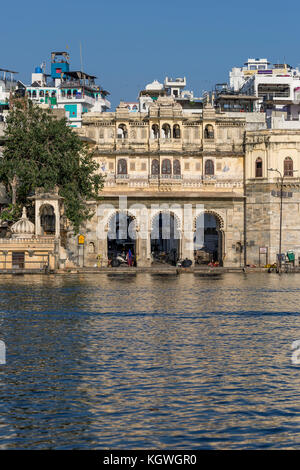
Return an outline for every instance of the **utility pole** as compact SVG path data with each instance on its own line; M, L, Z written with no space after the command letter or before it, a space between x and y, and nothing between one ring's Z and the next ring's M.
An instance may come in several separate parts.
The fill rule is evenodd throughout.
M278 269L278 273L282 272L281 271L282 261L281 255L282 237L282 209L283 189L283 185L284 175L277 169L269 168L268 171L274 171L280 174L280 219L279 240L279 251L278 260L279 264Z

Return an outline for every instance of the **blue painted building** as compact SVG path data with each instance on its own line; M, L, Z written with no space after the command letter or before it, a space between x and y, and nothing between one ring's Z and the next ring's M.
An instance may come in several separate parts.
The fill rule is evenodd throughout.
M110 94L94 81L97 77L88 74L82 71L70 71L69 54L66 52L51 52L51 75L45 74L45 67L36 67L35 71L32 75L32 81L31 85L26 87L28 97L41 105L47 105L53 108L64 108L71 127L81 127L82 115L87 112L104 112L111 107L107 97Z

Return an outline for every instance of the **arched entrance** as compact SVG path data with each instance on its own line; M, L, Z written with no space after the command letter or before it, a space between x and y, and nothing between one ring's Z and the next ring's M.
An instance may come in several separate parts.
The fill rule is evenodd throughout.
M196 264L204 264L215 263L221 266L223 265L223 240L224 236L222 228L223 228L223 223L221 218L216 214L210 212L206 212L203 214L198 215L195 221L194 244L194 258Z
M55 213L54 208L51 204L46 204L41 206L40 211L40 223L42 230L42 234L45 235L54 235L55 233Z
M167 212L160 212L154 216L151 229L151 245L152 263L166 263L175 265L180 256L180 237L179 224L173 213Z
M113 259L120 255L125 259L130 250L134 261L136 257L136 232L135 219L131 216L126 213L118 212L110 218L108 225L107 248L108 246L108 259Z

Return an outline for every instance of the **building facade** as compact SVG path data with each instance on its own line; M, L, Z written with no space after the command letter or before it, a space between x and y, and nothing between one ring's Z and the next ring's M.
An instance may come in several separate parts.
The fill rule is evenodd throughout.
M246 221L247 255L248 261L256 265L268 262L274 263L279 252L280 218L281 190L281 181L283 182L282 193L282 253L292 250L295 254L297 265L300 255L300 128L296 129L272 129L247 132L245 146L246 155L245 168Z
M95 216L86 226L85 265L95 265L99 257L105 264L117 253L130 250L135 255L137 266L148 266L165 256L169 260L189 258L194 262L211 261L227 266L239 266L243 263L241 251L244 241L244 138L246 121L245 116L236 115L230 116L216 111L209 102L200 113L187 115L174 97L159 96L149 107L149 112L132 114L125 103L121 103L114 113L86 113L79 134L91 140L102 172L105 176L105 185L102 193L103 199L99 204L94 204ZM164 239L162 225L164 215L171 219L171 234L168 241ZM125 224L125 234L117 241L111 236L114 229L119 234L121 223ZM69 251L75 253L77 248L75 239L73 248L69 242ZM202 228L203 234L198 235Z

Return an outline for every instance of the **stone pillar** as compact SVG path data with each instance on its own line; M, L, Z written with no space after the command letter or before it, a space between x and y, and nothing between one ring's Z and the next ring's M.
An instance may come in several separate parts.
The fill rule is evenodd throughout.
M193 214L192 207L187 207L183 212L183 217L181 235L181 258L183 259L187 258L191 260L194 265L194 239L193 218Z
M108 259L107 235L106 237L107 238L105 238L98 240L98 250L97 255L101 255L101 261L102 267L106 267L107 265ZM107 230L106 232L105 230L106 236L107 234Z
M150 233L149 231L147 239L141 238L139 232L137 232L137 238L136 242L137 252L137 266L140 267L146 267L151 265L151 256L149 244L150 244Z
M187 258L191 260L194 264L194 258L193 239L194 235L193 231L189 230L187 231L183 231L182 234L182 239L181 243L182 245L181 254L181 258L183 259Z
M41 236L41 230L40 215L39 213L40 205L38 205L38 201L36 201L35 206L35 232L36 236Z
M56 238L59 238L60 236L60 217L59 204L56 200L54 205L53 203L55 215L55 234Z

